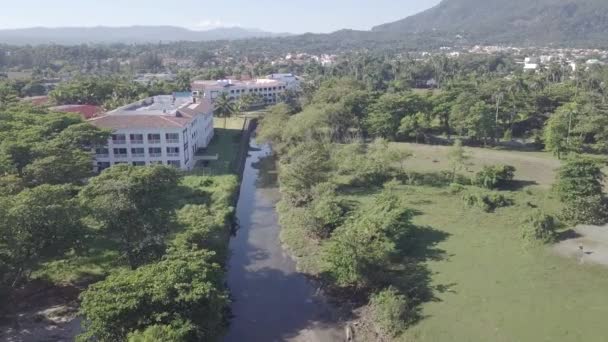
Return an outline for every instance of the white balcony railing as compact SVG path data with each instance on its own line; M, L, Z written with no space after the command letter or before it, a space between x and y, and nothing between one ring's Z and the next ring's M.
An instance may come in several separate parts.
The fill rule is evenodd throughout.
M122 145L126 144L126 140L114 140L112 141L114 145Z
M160 153L149 153L149 157L152 158L158 158L162 157L162 152Z
M166 139L166 142L169 144L174 144L179 143L179 139Z
M145 157L145 153L132 153L132 157L135 158L143 158Z
M172 153L167 153L167 156L170 157L179 157L180 155L180 153L179 152L175 153L176 152L170 152Z
M135 144L139 145L144 144L143 138L142 140L131 140L131 144Z
M161 140L159 139L148 139L148 143L151 144L160 144L161 142Z
M116 154L115 153L114 158L119 159L124 159L128 158L128 155L126 154Z

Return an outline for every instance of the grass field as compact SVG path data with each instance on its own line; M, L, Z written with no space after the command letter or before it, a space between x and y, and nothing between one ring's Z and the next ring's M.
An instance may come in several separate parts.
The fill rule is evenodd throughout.
M580 265L574 260L560 258L545 247L530 248L523 246L519 230L522 219L533 210L525 204L531 202L550 212L556 212L560 206L542 190L514 193L515 206L498 210L494 215L464 208L458 195L452 195L441 189L404 187L403 195L411 207L422 213L413 220L418 225L427 226L448 234L447 238L432 247L444 253L442 258L427 261L427 265L433 274L431 286L435 289L436 300L424 304L422 309L423 319L409 330L403 340L431 341L605 341L608 331L604 317L608 316L608 297L605 292L608 285L608 271L595 266Z
M431 227L449 235L433 247L444 252L442 259L428 260L427 264L432 274L432 287L443 291L435 291L437 299L422 306L424 319L409 329L402 340L429 341L605 341L608 331L603 319L608 315L608 297L605 290L608 286L608 271L597 266L580 265L575 261L558 257L546 247L525 247L520 236L520 227L523 218L533 211L529 204L535 205L549 213L558 213L561 206L548 190L561 163L549 154L540 152L513 152L470 148L471 170L477 170L484 165L502 163L516 166L516 180L538 185L509 194L515 199L515 205L490 214L464 208L458 196L440 189L420 187L403 189L403 195L409 205L422 213L414 219L416 224ZM415 154L406 164L406 168L418 171L435 171L448 168L446 153L448 148L423 145L401 144Z
M203 151L198 153L207 156L218 156L218 160L209 161L205 164L199 161L194 171L203 174L220 175L234 173L237 161L240 145L240 140L245 122L245 119L241 117L233 117L225 120L221 118L214 118L215 135L209 146Z
M489 213L464 207L460 194L453 194L446 188L402 185L398 190L409 207L418 211L413 222L427 232L417 237L420 257L430 274L429 285L436 297L420 306L422 319L408 329L398 341L606 341L608 329L605 319L608 315L608 270L599 266L581 265L575 260L559 257L548 246L531 247L523 243L520 234L522 220L538 208L553 214L559 213L560 204L549 190L560 162L543 153L498 151L483 149L467 149L471 155L471 170L478 170L482 165L502 163L517 167L516 179L524 184L521 189L503 192L515 200L515 205ZM408 171L425 172L447 170L447 148L425 145L399 144L400 148L409 149L414 155L404 163ZM300 265L304 271L315 273L319 262L316 257L320 246L307 242L297 231L286 229L281 236L300 259ZM372 200L375 192L366 189L360 193L355 192L347 195L348 199L364 202Z
M554 158L550 153L544 152L528 152L496 150L479 148L465 148L467 152L471 157L469 161L471 165L468 168L468 175L471 175L486 165L503 164L513 165L517 169L516 174L516 180L526 182L540 186L548 189L555 179L555 172L560 166L560 161ZM409 171L426 172L444 170L449 170L449 164L447 156L449 147L445 146L423 145L400 143L394 143L393 146L410 151L414 155L405 162L406 167Z

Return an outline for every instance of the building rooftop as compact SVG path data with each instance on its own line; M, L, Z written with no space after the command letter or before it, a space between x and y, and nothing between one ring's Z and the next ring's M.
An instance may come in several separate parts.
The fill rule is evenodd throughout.
M103 115L89 120L90 123L100 128L117 129L147 129L170 128L183 128L192 121L193 117L199 114L212 112L213 108L211 103L205 99L196 99L190 96L190 93L177 93L173 95L161 95L152 97L118 108Z
M244 87L267 86L278 86L285 85L285 83L281 81L272 79L259 79L243 81L229 79L225 80L197 80L192 82L192 89L215 88L220 89L234 87Z

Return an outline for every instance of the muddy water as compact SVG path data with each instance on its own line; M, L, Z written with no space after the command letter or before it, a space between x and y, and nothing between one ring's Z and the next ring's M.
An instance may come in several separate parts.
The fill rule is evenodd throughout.
M269 147L264 145L258 146L252 141L243 176L237 211L240 228L230 243L232 255L229 263L228 282L233 298L232 310L234 317L224 341L228 342L317 341L344 341L343 328L333 317L331 308L317 292L317 288L303 275L297 272L294 260L283 250L279 238L279 228L275 206L279 198L276 182L276 172Z

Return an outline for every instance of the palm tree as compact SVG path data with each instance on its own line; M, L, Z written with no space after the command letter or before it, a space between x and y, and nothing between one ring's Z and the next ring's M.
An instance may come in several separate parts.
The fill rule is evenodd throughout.
M215 99L214 113L216 117L220 117L224 118L224 129L226 129L226 124L227 118L231 117L235 113L235 109L231 99L230 99L226 93L221 93L219 97Z

